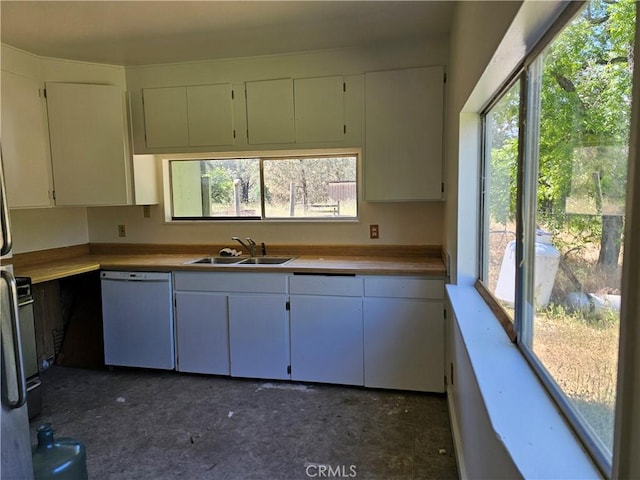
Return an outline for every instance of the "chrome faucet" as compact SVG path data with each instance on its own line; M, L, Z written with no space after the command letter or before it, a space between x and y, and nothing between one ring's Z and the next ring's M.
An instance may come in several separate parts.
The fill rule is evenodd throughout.
M254 240L249 237L248 237L245 239L249 245L250 254L251 256L255 256L256 252L256 244Z
M242 246L248 250L251 257L255 256L256 250L256 243L249 237L246 238L247 243L245 243L238 237L233 236L232 239L236 241L242 245Z

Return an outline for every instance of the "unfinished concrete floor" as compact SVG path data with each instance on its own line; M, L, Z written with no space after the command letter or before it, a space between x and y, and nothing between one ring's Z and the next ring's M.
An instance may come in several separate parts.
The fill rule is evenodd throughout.
M31 422L32 443L38 424L52 422L57 437L72 437L83 442L87 450L90 479L206 479L221 480L337 478L378 479L445 479L458 477L445 397L441 395L375 390L327 385L237 379L132 369L105 371L75 369L56 366L42 373L43 391L43 412Z

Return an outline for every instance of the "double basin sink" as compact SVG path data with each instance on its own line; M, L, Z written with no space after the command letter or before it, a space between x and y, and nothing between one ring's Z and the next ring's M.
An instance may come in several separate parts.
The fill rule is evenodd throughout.
M226 257L220 256L218 257L205 257L194 261L186 262L190 264L219 265L279 265L287 263L295 257L273 257L269 256L259 257Z

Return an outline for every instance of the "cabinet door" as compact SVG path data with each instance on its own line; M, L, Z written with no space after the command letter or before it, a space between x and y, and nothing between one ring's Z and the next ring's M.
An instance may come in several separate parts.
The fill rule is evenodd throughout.
M130 163L127 144L124 93L120 87L108 85L49 83L46 88L52 163L55 186L56 205L68 206L87 205L122 205L131 204Z
M294 119L293 79L278 79L274 80L246 82L248 140L248 144L259 144L292 143L296 141Z
M230 84L221 84L217 85L187 86L188 132L190 146L219 145L233 145L234 139L232 88Z
M229 299L229 314L231 375L239 377L276 379L290 379L288 368L289 364L289 332L286 308L286 297L282 295L231 295Z
M186 146L189 144L187 111L186 87L167 87L165 88L152 88L143 90L143 97L146 144L148 148L161 147Z
M440 66L391 71L365 73L365 151L364 155L365 195L368 201L438 200L442 198L442 173L443 70Z
M444 324L442 303L417 300L376 298L364 300L364 358L365 386L369 387L438 392L444 392Z
M6 177L6 193L9 207L47 207L52 205L51 166L47 152L46 129L38 82L34 79L2 71L1 78L2 152L4 169Z
M344 140L344 80L342 76L299 79L295 79L295 111L296 141L300 143L321 142L332 142Z
M178 361L177 370L184 372L229 375L228 313L227 298L226 294L218 294L198 292L175 292L176 308L176 346Z
M362 299L349 297L305 296L291 296L291 380L312 381L341 384L363 385L363 346Z

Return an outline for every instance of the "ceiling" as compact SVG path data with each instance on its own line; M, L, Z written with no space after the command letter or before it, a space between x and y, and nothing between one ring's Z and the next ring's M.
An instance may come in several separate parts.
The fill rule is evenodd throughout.
M164 1L147 0L127 1L2 1L0 5L2 42L38 55L128 66L262 55L389 43L405 39L437 37L448 34L455 2L447 1Z

